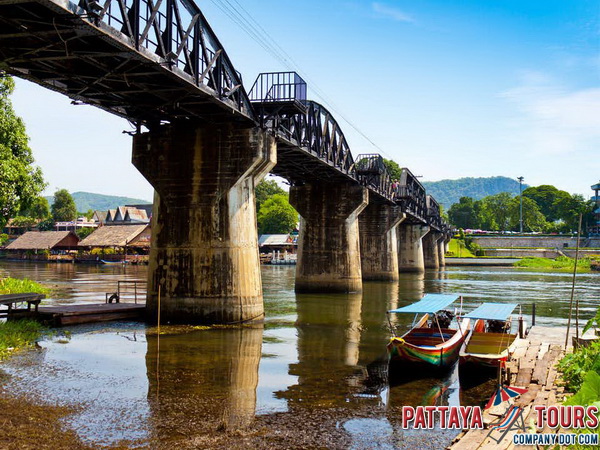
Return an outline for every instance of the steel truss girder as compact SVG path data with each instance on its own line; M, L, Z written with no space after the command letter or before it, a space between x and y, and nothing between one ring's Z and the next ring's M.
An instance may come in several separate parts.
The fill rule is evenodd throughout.
M80 0L78 4L68 0L0 0L0 69L63 93L76 100L91 104L138 123L180 119L201 119L215 122L234 119L251 125L255 123L255 114L242 84L240 73L235 70L224 49L200 10L193 0ZM90 77L99 80L90 85ZM130 79L127 72L133 72Z

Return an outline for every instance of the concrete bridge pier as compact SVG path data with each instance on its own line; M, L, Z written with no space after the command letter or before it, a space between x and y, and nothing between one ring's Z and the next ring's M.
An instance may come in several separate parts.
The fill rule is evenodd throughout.
M439 266L444 268L446 264L445 259L445 255L447 251L450 238L444 237L438 241L438 252Z
M443 234L435 231L430 231L423 239L423 247L425 268L439 269L440 265L440 241L443 246Z
M293 186L290 190L290 202L300 214L300 230L298 242L298 253L295 288L297 292L358 292L362 290L362 278L361 269L358 216L368 203L368 192L366 188L350 182L338 182L332 183L314 182L301 186Z
M398 206L386 205L372 203L367 206L359 216L360 252L361 261L362 279L366 281L395 281L399 280L398 265L398 247L396 230L398 225L407 217Z
M423 238L429 233L430 228L425 225L403 224L397 226L398 243L399 272L424 272L425 268L423 245Z
M233 323L262 319L264 314L257 237L254 187L274 166L276 159L276 145L274 139L261 130L235 128L232 124L214 125L198 125L191 122L176 122L135 136L133 146L133 163L155 189L146 313L149 321L157 321L160 286L160 305L161 323Z

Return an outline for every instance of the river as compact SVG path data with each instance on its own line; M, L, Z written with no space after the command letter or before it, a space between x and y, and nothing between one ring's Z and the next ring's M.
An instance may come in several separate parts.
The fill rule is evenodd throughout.
M442 379L425 376L400 382L388 380L385 347L389 336L385 311L417 300L426 292L449 292L463 295L466 311L485 301L522 303L524 314L529 316L533 302L537 305L536 324L559 327L566 323L571 283L570 274L538 272L508 268L450 268L418 274L403 274L399 283L365 283L363 294L331 295L297 295L294 291L294 266L262 266L266 318L263 325L241 327L162 327L160 336L155 328L140 323L128 322L74 326L66 329L66 336L54 335L41 342L41 348L1 364L0 368L10 374L9 387L18 392L36 392L47 402L80 406L68 421L86 443L105 445L158 442L180 446L182 439L191 446L219 446L215 437L224 430L234 432L254 422L302 446L323 444L318 435L339 437L331 446L398 448L441 448L448 444L456 432L451 430L403 430L400 424L401 405L481 404L494 392L493 380L460 389L457 370ZM0 262L0 276L25 277L52 285L55 292L46 304L103 302L106 292L115 292L117 280L146 280L146 266L97 266L8 262ZM584 318L591 316L600 297L600 274L578 274L576 295Z

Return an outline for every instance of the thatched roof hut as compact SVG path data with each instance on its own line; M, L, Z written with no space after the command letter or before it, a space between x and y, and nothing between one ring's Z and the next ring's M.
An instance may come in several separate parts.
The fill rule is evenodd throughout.
M76 248L80 239L72 231L45 231L41 232L31 231L22 235L6 247L6 250L12 251L31 250L66 250Z
M95 248L104 247L123 247L136 244L145 234L149 233L149 226L145 224L140 225L124 225L104 226L97 229L79 243L79 247ZM149 238L148 240L148 248L149 246Z

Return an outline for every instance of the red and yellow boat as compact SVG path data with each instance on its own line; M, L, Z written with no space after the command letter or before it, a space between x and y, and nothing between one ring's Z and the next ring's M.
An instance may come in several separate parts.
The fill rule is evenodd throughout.
M513 350L517 337L517 333L511 333L511 315L518 305L505 303L486 303L464 316L475 321L474 327L470 332L461 349L459 356L461 365L470 363L475 365L498 368L502 361L506 361ZM524 327L524 323L520 314L519 319L519 327L522 334Z
M393 335L387 346L390 361L396 361L416 363L425 363L434 367L443 369L451 367L457 361L460 349L468 333L469 323L471 321L443 309L460 299L460 307L462 311L462 297L456 295L442 294L426 294L419 302L400 308L388 311L388 314L395 313L415 314L413 325L409 331L400 337L396 336L390 320L390 326ZM454 316L457 322L455 327L451 329L450 324ZM424 315L419 319L420 314Z

